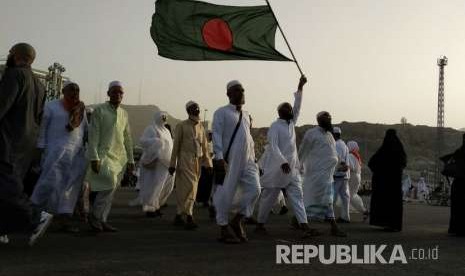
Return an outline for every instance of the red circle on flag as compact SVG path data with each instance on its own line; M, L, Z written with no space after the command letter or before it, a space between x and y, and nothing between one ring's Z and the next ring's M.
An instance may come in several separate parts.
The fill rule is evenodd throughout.
M202 35L204 40L208 47L218 50L224 51L228 51L232 49L233 45L233 39L232 32L227 22L219 18L215 18L210 20L205 23L202 29Z

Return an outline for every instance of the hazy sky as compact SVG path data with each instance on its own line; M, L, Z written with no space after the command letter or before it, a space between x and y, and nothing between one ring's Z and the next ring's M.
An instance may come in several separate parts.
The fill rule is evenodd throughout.
M447 55L450 64L446 67L446 126L458 128L465 127L464 105L465 101L465 0L270 0L302 66L310 81L305 91L300 124L315 123L315 113L326 109L333 114L334 121L366 121L376 123L398 123L403 115L413 124L436 125L436 118L438 70L435 60L441 55ZM241 79L246 90L246 108L253 115L255 126L267 126L276 118L276 106L283 101L292 101L299 74L294 64L286 62L244 61L186 62L160 58L149 33L155 0L0 0L0 58L5 57L12 44L22 41L29 42L37 49L38 56L34 67L44 69L57 60L67 68L66 75L80 84L83 98L86 104L106 100L105 91L108 82L117 78L126 84L125 104L155 104L178 118L185 118L184 104L191 99L198 101L203 109L208 109L207 118L211 118L213 110L227 103L224 84L231 79ZM215 0L210 2L228 5L257 5L266 2L261 0ZM288 54L281 37L277 36L278 49Z

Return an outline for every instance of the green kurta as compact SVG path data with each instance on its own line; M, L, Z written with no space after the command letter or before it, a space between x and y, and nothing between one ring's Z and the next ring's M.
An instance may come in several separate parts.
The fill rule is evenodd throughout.
M92 191L99 191L110 190L116 188L122 176L124 167L128 163L134 163L133 155L132 140L129 125L127 112L120 107L115 108L107 102L96 107L91 116L91 121L89 131L88 159L91 161L99 160L101 165L99 174L94 173L90 168L86 178L89 183Z

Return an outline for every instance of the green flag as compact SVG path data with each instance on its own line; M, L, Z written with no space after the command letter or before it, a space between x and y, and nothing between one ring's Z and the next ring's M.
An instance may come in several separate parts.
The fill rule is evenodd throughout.
M158 48L158 55L171 59L196 61L203 60L242 60L247 59L262 60L293 61L280 53L275 48L275 38L277 23L269 6L238 7L217 5L191 0L157 0L156 5L156 11L152 18L151 35Z

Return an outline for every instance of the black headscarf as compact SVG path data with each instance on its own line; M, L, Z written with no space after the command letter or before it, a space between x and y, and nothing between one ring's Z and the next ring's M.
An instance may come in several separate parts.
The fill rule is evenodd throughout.
M396 130L392 129L387 129L382 145L371 159L369 163L370 169L375 170L382 166L383 167L393 168L394 167L401 169L405 168L407 164L407 157L402 144L400 140L397 135Z

